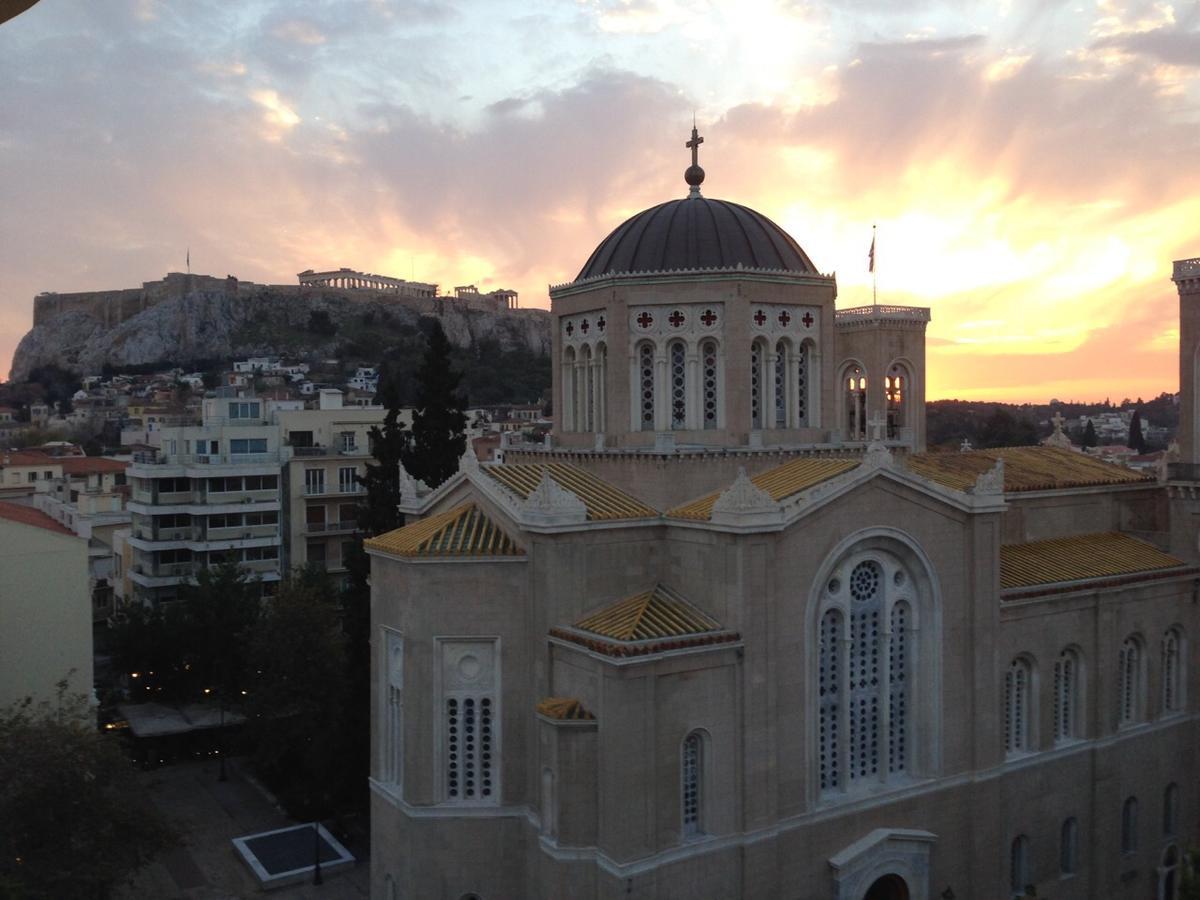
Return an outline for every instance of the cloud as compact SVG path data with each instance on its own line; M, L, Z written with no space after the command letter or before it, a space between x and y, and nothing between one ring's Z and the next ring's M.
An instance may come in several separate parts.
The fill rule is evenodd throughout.
M1183 29L1178 27L1163 27L1147 31L1116 35L1103 38L1093 43L1092 47L1116 49L1131 54L1148 57L1169 65L1200 69L1200 31Z

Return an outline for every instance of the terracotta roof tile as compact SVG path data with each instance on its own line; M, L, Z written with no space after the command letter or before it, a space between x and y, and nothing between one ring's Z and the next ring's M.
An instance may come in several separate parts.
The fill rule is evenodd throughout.
M1005 460L1005 493L1155 482L1155 476L1114 465L1084 454L1053 447L1038 446L1000 448L962 452L944 452L915 454L906 458L907 467L918 475L953 489L962 491L974 486L976 479L991 469L999 458Z
M484 472L522 497L527 497L537 486L545 472L561 487L577 495L587 508L587 520L592 521L649 518L658 517L658 511L580 467L563 463L530 463L484 467Z
M752 477L751 481L778 502L822 482L856 468L859 464L858 460L814 457L800 457ZM710 519L714 503L720 495L719 491L670 510L666 515L676 518L705 521Z
M575 698L559 697L546 697L537 703L536 709L538 713L551 719L560 720L594 720L594 714L584 708L580 700Z
M422 558L501 557L524 556L525 551L520 547L475 504L468 501L448 511L425 518L366 541L365 547L401 556Z
M0 501L0 518L19 523L74 537L73 532L53 518L37 509L6 501Z
M1106 532L1004 545L1000 549L1000 585L1002 590L1150 572L1185 566L1183 561L1158 549L1145 541L1118 532Z

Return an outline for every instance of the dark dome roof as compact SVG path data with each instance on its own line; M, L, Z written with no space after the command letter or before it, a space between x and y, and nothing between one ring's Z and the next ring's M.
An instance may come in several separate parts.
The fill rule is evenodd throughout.
M736 268L739 264L747 268L784 270L798 273L817 274L815 266L792 237L764 215L735 203L694 196L667 202L640 212L623 223L601 242L577 276L576 281L606 274L665 271L701 268Z

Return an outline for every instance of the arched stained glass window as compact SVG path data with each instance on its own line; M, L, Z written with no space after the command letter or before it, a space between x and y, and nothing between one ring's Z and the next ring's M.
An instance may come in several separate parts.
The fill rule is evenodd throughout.
M786 428L788 424L788 404L787 400L788 388L788 346L786 342L780 340L775 347L774 384L774 428Z
M861 367L856 365L848 368L843 379L844 403L843 421L847 440L855 441L866 440L867 428L866 396L867 382L866 372Z
M1077 653L1071 649L1065 649L1055 663L1054 670L1054 738L1056 743L1078 738L1076 723L1079 705L1079 665Z
M1183 707L1183 670L1182 639L1178 629L1172 628L1165 633L1162 644L1162 710L1164 714L1181 711Z
M676 341L672 343L669 348L670 380L671 390L671 425L673 429L682 429L686 427L687 409L686 349L684 343Z
M1013 660L1005 676L1004 693L1004 730L1006 754L1011 755L1026 752L1031 749L1030 732L1031 681L1032 677L1031 665L1026 658L1019 657Z
M653 345L646 341L639 345L638 352L640 403L640 422L641 430L652 431L655 427L655 366Z
M796 405L797 419L796 423L798 427L805 427L809 425L809 374L810 344L802 343L797 350L795 356L796 384Z
M1142 658L1140 641L1135 634L1125 638L1119 653L1118 692L1119 714L1119 724L1128 725L1136 722L1140 719L1143 706L1141 694L1142 690Z
M751 353L751 393L752 427L756 429L763 429L763 384L764 380L763 369L763 345L760 341L756 341L752 344Z
M718 372L717 364L718 360L717 342L709 340L701 344L702 372L703 428L708 429L714 429L718 427L719 395Z

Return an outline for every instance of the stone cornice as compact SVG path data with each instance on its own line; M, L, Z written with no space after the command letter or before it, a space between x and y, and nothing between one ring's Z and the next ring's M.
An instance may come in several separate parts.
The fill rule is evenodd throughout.
M620 284L629 285L706 281L755 281L771 283L803 284L836 287L836 274L804 273L781 269L769 269L747 268L739 266L735 268L702 268L661 271L646 271L619 273L610 273L570 282L549 285L548 290L552 299L582 293L603 286Z

